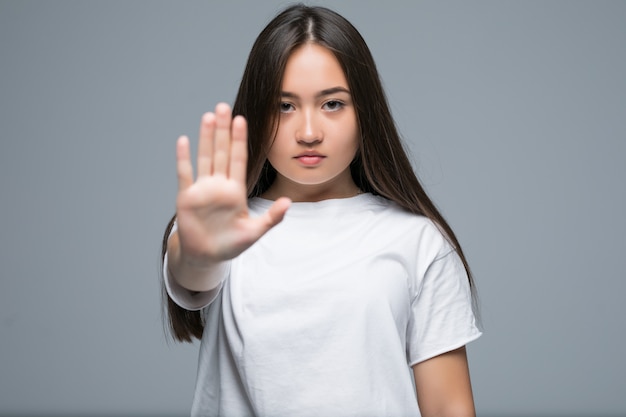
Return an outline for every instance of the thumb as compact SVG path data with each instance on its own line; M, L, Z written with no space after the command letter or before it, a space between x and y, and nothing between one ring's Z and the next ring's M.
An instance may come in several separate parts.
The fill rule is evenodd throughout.
M265 214L257 218L259 230L258 229L259 235L263 235L273 227L282 221L288 209L292 203L290 199L285 197L281 197L275 201Z
M270 225L268 229L276 225L282 221L284 217L292 202L289 198L283 197L277 199L268 210L266 214L268 217L268 221Z

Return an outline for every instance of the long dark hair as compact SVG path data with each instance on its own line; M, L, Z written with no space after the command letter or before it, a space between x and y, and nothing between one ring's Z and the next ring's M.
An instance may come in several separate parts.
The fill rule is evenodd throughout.
M287 60L296 49L307 43L319 44L332 52L344 71L355 107L360 134L360 148L351 166L352 179L362 191L385 197L408 211L431 219L454 247L462 260L468 275L470 286L475 299L474 283L469 266L455 234L426 193L415 174L406 153L390 111L374 60L364 40L354 26L340 15L324 7L311 7L299 4L287 8L273 19L262 31L252 47L233 108L233 115L242 115L248 120L248 143L247 188L249 197L260 196L273 182L276 172L267 159L267 154L277 128L282 79ZM204 325L200 311L190 312L176 305L164 290L171 334L177 341L192 341L194 337L200 339ZM168 224L163 238L162 255L163 259L175 217Z

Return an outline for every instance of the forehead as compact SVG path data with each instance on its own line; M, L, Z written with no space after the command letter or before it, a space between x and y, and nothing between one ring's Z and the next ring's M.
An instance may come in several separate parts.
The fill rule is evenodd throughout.
M282 90L303 95L307 93L316 93L322 90L334 87L341 87L348 88L347 80L339 62L332 52L326 48L316 44L308 43L295 50L289 58L286 65L282 83Z

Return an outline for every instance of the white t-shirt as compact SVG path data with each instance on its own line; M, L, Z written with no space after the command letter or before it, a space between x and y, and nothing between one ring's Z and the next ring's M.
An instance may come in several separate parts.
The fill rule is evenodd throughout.
M242 254L230 261L221 286L214 291L193 297L165 275L168 292L177 304L190 310L203 308L206 322L200 348L196 389L191 416L379 416L419 416L411 365L462 346L480 336L471 307L471 298L467 276L459 257L430 220L404 211L386 199L368 194L362 194L352 198L327 200L314 203L293 203L283 221ZM271 201L255 198L250 201L251 216L259 215L269 208Z

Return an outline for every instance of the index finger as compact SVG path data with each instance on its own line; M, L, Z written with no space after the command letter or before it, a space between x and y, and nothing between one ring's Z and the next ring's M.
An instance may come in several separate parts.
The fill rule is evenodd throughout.
M193 183L193 167L190 159L189 140L186 136L182 136L177 140L176 149L177 162L176 166L178 179L179 191L182 191L190 187Z

